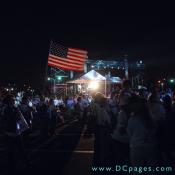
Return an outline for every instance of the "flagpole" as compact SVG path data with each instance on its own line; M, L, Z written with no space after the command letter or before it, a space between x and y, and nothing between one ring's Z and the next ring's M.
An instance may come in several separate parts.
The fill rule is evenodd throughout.
M54 67L53 69L53 94L55 97L56 91L56 72L55 74L56 71Z
M47 80L48 76L48 72L49 68L48 63L48 59L51 47L52 40L50 40L49 50L47 59L45 69L44 83L43 94L46 90L47 84L48 78Z

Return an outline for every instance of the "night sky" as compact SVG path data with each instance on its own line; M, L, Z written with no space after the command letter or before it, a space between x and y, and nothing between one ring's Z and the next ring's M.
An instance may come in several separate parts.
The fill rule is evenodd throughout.
M172 15L163 14L165 13L153 14L133 14L129 11L125 10L123 13L115 12L118 10L113 10L104 6L103 8L84 8L79 9L63 8L46 10L41 13L34 13L31 8L16 9L11 13L1 14L0 43L0 48L1 54L0 58L1 62L0 67L0 80L1 84L10 82L19 84L28 83L38 87L42 84L46 66L48 54L49 44L50 40L52 39L65 46L86 49L90 59L108 59L110 60L120 58L127 53L129 62L142 59L149 68L149 73L152 74L152 70L155 77L158 76L175 76L175 69L173 68L175 64L175 21Z

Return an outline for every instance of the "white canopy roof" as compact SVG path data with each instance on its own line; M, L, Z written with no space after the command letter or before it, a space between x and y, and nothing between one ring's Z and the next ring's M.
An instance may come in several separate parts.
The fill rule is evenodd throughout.
M106 79L106 78L94 70L92 70L82 76L78 79L67 82L68 83L88 83L90 81L95 81L93 80L98 81L105 81Z
M115 77L107 78L103 76L99 73L94 70L92 70L90 71L79 78L75 80L69 81L66 83L72 83L79 84L88 83L92 81L97 81L102 82L106 80L108 84L109 83L122 83L122 79L118 78L120 77Z
M94 70L92 70L80 77L81 81L82 79L85 80L92 80L101 81L106 80L106 78Z

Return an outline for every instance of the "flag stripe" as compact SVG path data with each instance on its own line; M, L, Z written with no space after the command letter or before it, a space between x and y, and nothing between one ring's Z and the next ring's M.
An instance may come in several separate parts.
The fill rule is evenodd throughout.
M70 66L64 65L58 63L54 63L49 61L48 63L51 65L53 65L57 67L57 68L61 68L68 69L70 70ZM71 70L83 70L83 68L81 68L71 67Z
M63 70L70 70L70 68L68 67L64 67L62 66L49 63L48 64L49 66L57 68L61 68ZM82 73L83 69L76 69L72 68L71 70L73 71L77 71L80 72L81 71Z
M68 51L70 51L83 54L87 55L87 51L79 49L72 48L68 48Z
M49 61L48 64L49 66L63 69L64 70L70 70L70 67L68 66L63 66L62 64L60 65L61 64L56 64ZM82 69L79 69L71 67L71 70L79 71L83 71L83 67Z
M75 53L68 51L68 55L76 56L77 57L82 58L82 59L87 57L87 55L84 55Z
M54 65L58 67L59 68L64 67L62 68L67 68L68 69L69 67L70 70L75 69L73 70L81 69L82 71L83 67L76 67L67 65L59 64L61 63L56 63L52 61L49 61L49 63Z
M49 54L49 59L56 59L61 60L67 62L74 63L82 65L83 61L81 61L74 59L76 60L71 59L63 58Z
M87 59L81 59L77 57L69 55L66 57L69 58L69 59L78 61L82 62L83 65L86 60Z
M72 64L67 62L62 61L55 59L56 60L51 59L53 60L48 59L50 60L48 61L58 64L56 63L61 64L65 66L69 66L70 68L73 67L78 69L84 67L83 65Z

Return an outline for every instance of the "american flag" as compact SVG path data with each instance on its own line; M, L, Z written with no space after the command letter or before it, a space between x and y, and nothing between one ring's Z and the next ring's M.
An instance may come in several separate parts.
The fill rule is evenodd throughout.
M48 64L49 66L65 70L79 71L83 71L84 69L84 64L87 58L87 51L79 49L71 48L67 48L52 41L50 47L48 60Z

